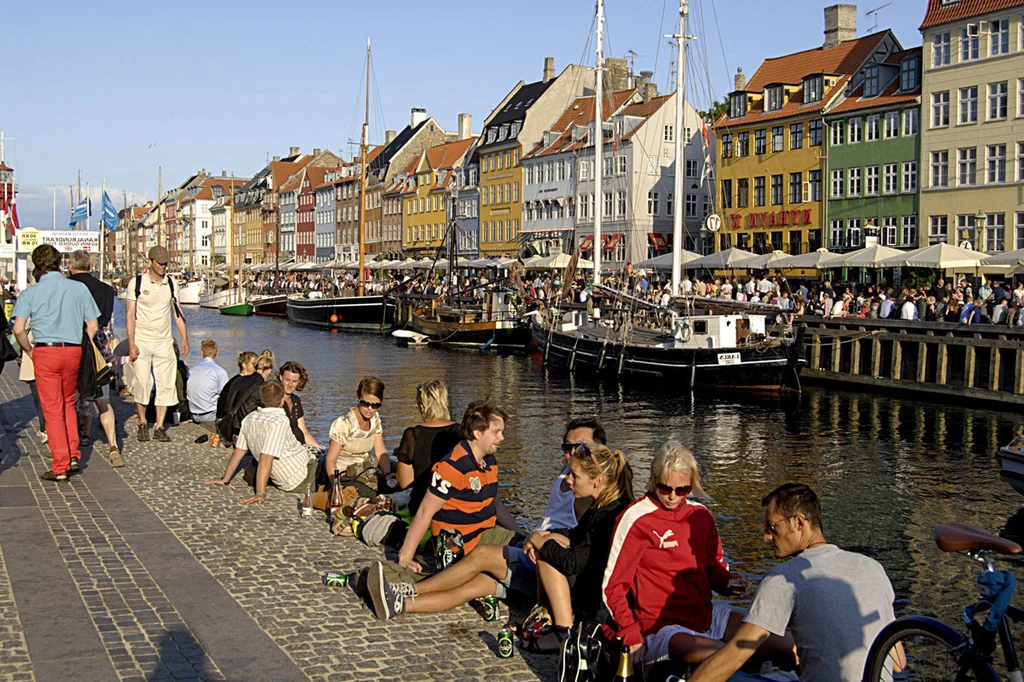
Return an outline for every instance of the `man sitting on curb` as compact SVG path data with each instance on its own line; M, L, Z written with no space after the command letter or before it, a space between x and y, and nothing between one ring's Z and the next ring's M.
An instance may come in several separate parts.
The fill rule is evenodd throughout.
M193 421L199 424L216 422L216 416L217 405L221 392L228 380L227 372L217 364L215 360L218 354L218 348L216 342L211 339L204 339L201 344L202 360L190 369L186 391L188 402Z
M314 483L318 461L307 448L299 444L292 433L289 420L283 408L284 390L281 384L276 381L267 381L260 389L261 407L243 419L240 432L235 442L235 447L223 477L207 479L205 484L228 485L247 451L258 457L258 466L255 475L255 495L240 500L240 504L263 504L268 481L284 491L303 494L306 487Z

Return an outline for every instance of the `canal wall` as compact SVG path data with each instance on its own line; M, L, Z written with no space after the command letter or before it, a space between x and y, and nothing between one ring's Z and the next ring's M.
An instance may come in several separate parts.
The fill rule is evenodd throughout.
M806 363L800 377L804 383L833 386L842 385L890 392L923 394L931 397L972 402L981 401L1024 411L1024 332L1001 325L963 325L950 323L848 318L805 318L796 323L805 327Z

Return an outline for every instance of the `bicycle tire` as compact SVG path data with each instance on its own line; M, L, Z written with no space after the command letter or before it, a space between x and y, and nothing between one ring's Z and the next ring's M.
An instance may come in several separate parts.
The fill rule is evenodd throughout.
M953 682L999 682L999 677L987 661L970 660L970 650L956 653L955 649L964 643L964 635L937 619L919 616L908 616L896 620L886 626L879 632L870 648L866 659L863 682L915 682L919 680L949 680ZM900 673L892 674L890 664L890 652L897 643L904 643L906 665Z

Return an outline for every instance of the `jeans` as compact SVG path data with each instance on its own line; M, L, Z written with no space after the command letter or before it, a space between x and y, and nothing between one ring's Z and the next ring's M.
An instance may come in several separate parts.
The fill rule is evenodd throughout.
M216 410L211 412L203 413L192 412L192 418L193 422L198 423L211 423L216 421Z

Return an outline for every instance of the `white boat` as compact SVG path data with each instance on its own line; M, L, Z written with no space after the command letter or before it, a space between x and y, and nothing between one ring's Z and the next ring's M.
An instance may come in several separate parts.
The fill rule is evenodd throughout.
M1024 494L1024 437L1016 436L1013 441L999 450L998 455L1001 461L1002 474L1004 478L1018 493Z
M204 295L199 297L198 303L201 307L218 309L224 305L237 302L245 297L239 296L236 289L224 289L213 293Z
M181 304L192 305L200 305L200 293L203 287L203 281L195 280L180 285L177 294L177 298ZM175 284L179 284L178 279Z

